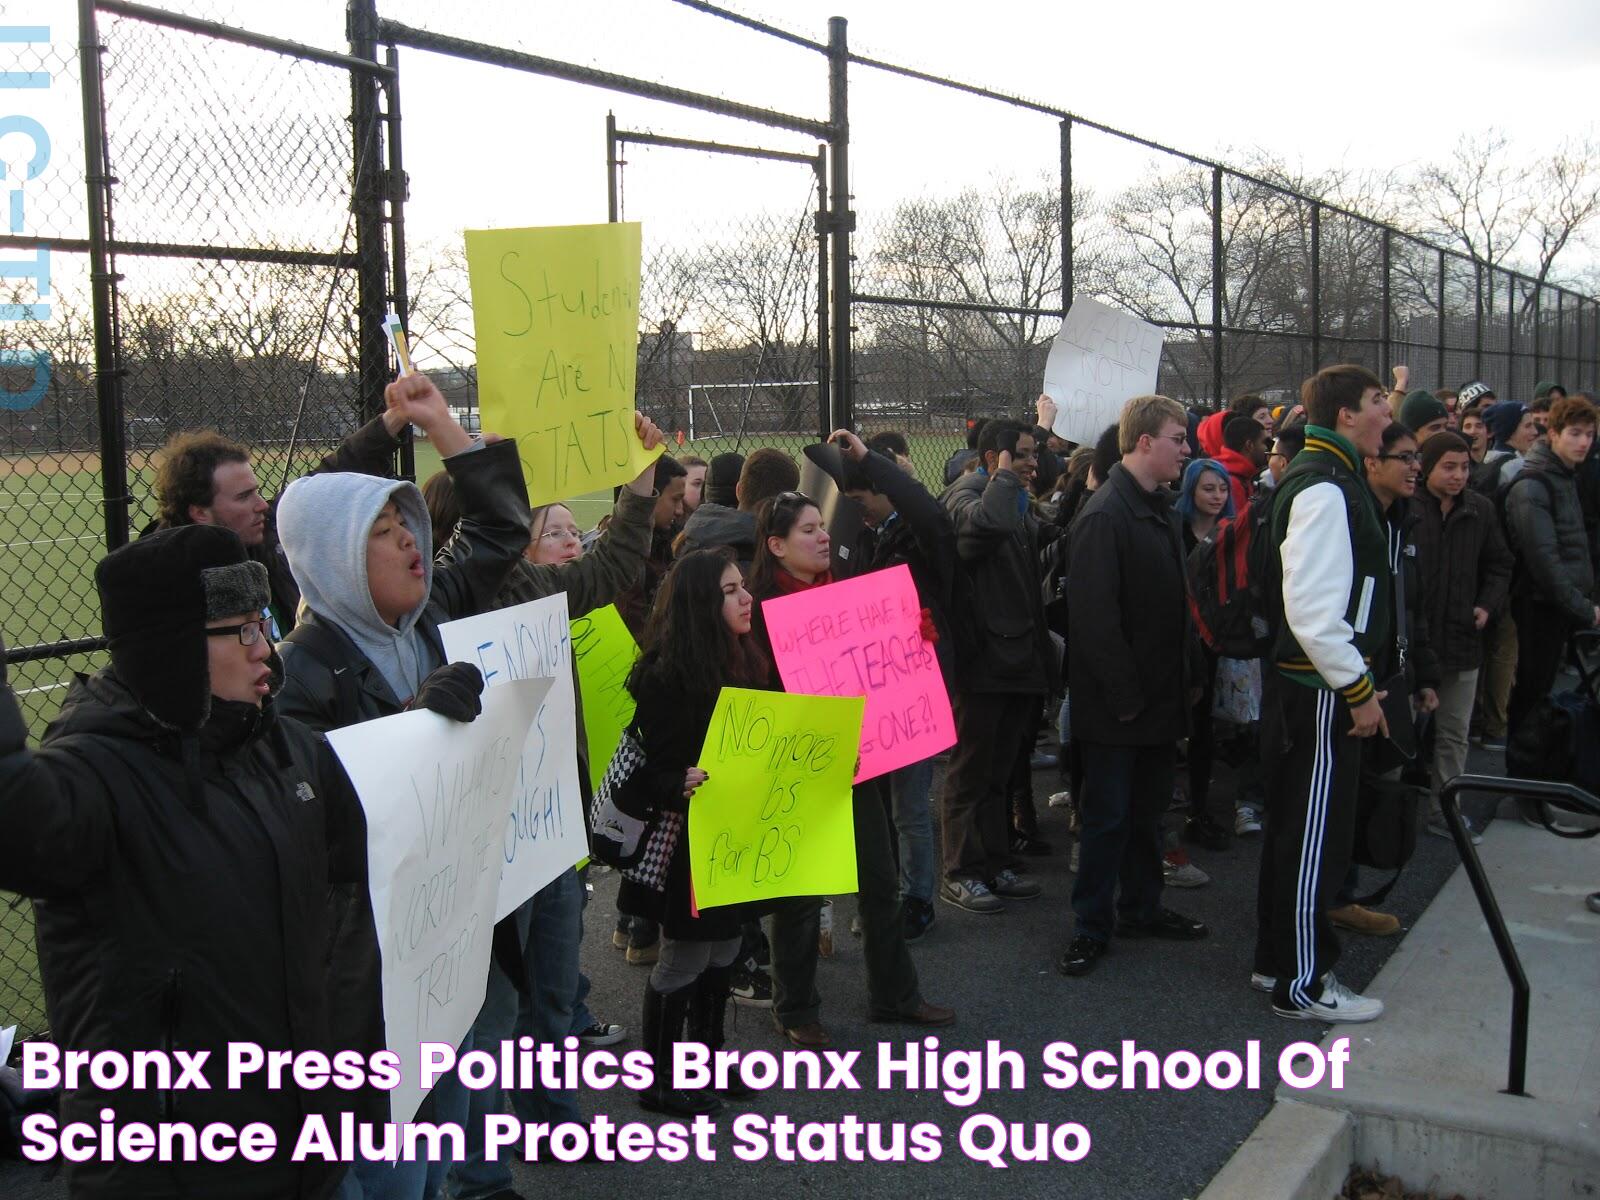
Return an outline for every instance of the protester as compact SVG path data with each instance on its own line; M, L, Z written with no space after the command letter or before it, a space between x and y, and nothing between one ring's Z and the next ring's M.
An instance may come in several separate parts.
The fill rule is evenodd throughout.
M1552 407L1556 402L1567 397L1567 391L1559 382L1546 380L1536 382L1533 394L1533 402L1548 401Z
M1229 418L1240 415L1248 417L1270 430L1273 423L1271 405L1263 398L1254 394L1243 394L1233 399L1226 408L1210 415L1200 421L1197 436L1203 455L1219 460L1224 448L1223 432Z
M1042 893L1039 884L1018 874L1009 839L1008 788L1017 756L1030 750L1039 710L1050 691L1053 654L1044 621L1041 586L1039 522L1030 509L1028 490L1036 466L1034 434L1013 421L988 421L977 444L982 464L949 487L941 498L955 527L960 585L965 601L951 698L958 741L950 755L941 798L944 876L939 898L972 912L992 915L1003 911L1005 899L1030 899Z
M1413 506L1419 517L1415 537L1423 581L1423 605L1439 674L1434 725L1432 766L1433 808L1430 825L1438 815L1437 798L1442 785L1465 770L1470 722L1484 651L1484 630L1505 604L1513 563L1493 503L1466 487L1471 467L1470 445L1460 434L1438 434L1421 449L1422 487Z
M664 452L654 463L654 492L656 497L652 520L654 529L650 551L643 571L637 581L616 598L616 606L625 624L636 639L640 637L657 589L672 562L674 528L683 518L683 499L687 477L686 468Z
M915 468L910 455L910 447L906 437L903 433L893 430L885 430L875 433L866 439L865 444L868 449L886 457L908 475L915 477Z
M684 527L679 553L728 546L741 566L746 571L755 554L755 513L763 500L798 487L800 470L792 457L775 448L762 448L755 451L741 463L734 489L734 506L730 507L718 501L704 503Z
M481 445L457 424L438 389L423 375L399 377L386 388L386 402L427 432L452 478L463 517L455 538L434 561L429 518L419 490L407 482L346 473L316 475L295 481L285 490L278 508L279 533L307 612L280 650L285 668L282 711L321 732L423 705L463 719L476 713L483 679L474 666L446 663L437 627L448 620L487 611L528 544L530 518L515 442ZM356 1162L341 1196L427 1197L448 1173L451 1163ZM330 952L336 1000L377 972L376 946L361 954L337 942ZM455 1076L447 1076L432 1093L433 1120L465 1120L468 1096ZM366 1031L361 1027L334 1039L341 1045L364 1045ZM366 1015L335 1003L335 1019L363 1020ZM335 929L346 928L336 910ZM371 936L358 927L351 936Z
M1236 414L1225 422L1223 432L1223 450L1214 461L1222 466L1230 486L1231 506L1234 512L1242 513L1246 510L1257 489L1257 479L1268 463L1272 434L1249 416Z
M1192 706L1187 751L1188 799L1190 814L1184 828L1184 839L1217 851L1230 845L1231 812L1228 820L1220 820L1211 812L1210 793L1214 753L1213 709L1218 656L1202 643L1200 668L1196 681L1200 694ZM1211 537L1219 520L1235 517L1235 502L1229 490L1238 482L1218 460L1200 459L1190 462L1183 475L1181 490L1175 507L1182 523L1183 552L1186 562L1197 545ZM1263 437L1266 432L1249 417L1234 417L1253 426Z
M252 559L267 567L272 588L268 611L275 639L294 627L300 597L278 541L274 504L263 499L248 448L210 430L177 434L162 448L153 492L159 516L149 529L173 528L193 524L215 525L233 530L240 537ZM354 432L317 466L313 473L340 472L382 475L390 473L406 422L392 408Z
M1334 1022L1367 1021L1381 1015L1382 1003L1353 993L1332 975L1340 944L1327 914L1350 861L1363 740L1388 728L1368 660L1393 637L1391 589L1378 586L1390 569L1382 514L1362 474L1362 458L1378 455L1390 416L1384 387L1365 367L1341 365L1322 369L1301 387L1308 418L1306 445L1276 489L1269 533L1279 551L1282 615L1274 653L1264 674L1263 731L1269 802L1258 899L1257 983L1271 985L1273 1010L1281 1016Z
M1488 449L1488 433L1481 411L1475 409L1461 415L1459 419L1459 433L1468 442L1471 465L1475 466L1483 462Z
M1305 426L1303 422L1284 425L1277 433L1265 472L1261 478L1261 487L1274 488L1283 477L1294 458L1305 445Z
M908 567L923 607L923 640L932 643L945 679L953 677L955 665L951 619L955 589L956 538L949 515L916 479L880 453L871 453L855 434L842 429L832 434L845 456L845 493L860 505L873 535L868 544L858 548L859 571L879 570L902 564ZM934 759L929 758L893 771L886 780L898 842L902 916L905 941L916 942L934 921L935 860L933 823L930 802Z
M1518 636L1517 668L1508 711L1508 734L1514 737L1518 726L1551 689L1568 638L1573 631L1600 627L1600 606L1595 603L1595 571L1574 474L1588 456L1595 437L1597 409L1585 400L1569 397L1557 401L1551 408L1549 437L1528 451L1527 465L1505 497L1504 506L1510 545L1520 564L1512 590L1511 605Z
M977 418L968 420L966 446L953 452L946 461L943 476L944 483L947 488L963 475L971 470L981 462L978 444L983 428L989 419L983 418Z
M1145 396L1128 401L1118 422L1122 459L1073 524L1068 578L1070 691L1074 698L1073 741L1082 753L1085 779L1079 803L1083 830L1080 863L1072 898L1076 932L1057 966L1065 975L1086 975L1106 952L1112 935L1191 940L1207 936L1207 926L1162 907L1161 816L1173 792L1177 741L1188 734L1188 715L1200 686L1197 674L1198 641L1189 613L1180 528L1165 486L1180 478L1186 442L1183 407L1163 396Z
M588 1046L614 1045L627 1035L623 1026L598 1019L587 1009L590 982L578 962L587 894L585 872L569 867L502 921L483 1005L469 1035L476 1046L489 1047L523 1039L559 1046L569 1034ZM492 605L505 608L564 593L569 618L579 618L611 602L640 575L651 546L656 501L653 463L620 490L610 522L589 551L583 551L570 509L559 502L541 506L531 514L529 544ZM504 1200L513 1182L504 1161L485 1157L483 1131L487 1118L503 1111L508 1092L497 1081L470 1093L463 1158L450 1173L451 1195L457 1200ZM583 1120L573 1094L536 1085L508 1091L512 1109L525 1122L559 1123ZM661 935L653 920L622 918L612 938L620 939L629 963L655 963ZM576 659L573 663L576 774L583 813L590 811L591 766ZM647 452L663 443L662 431L641 414L635 414L635 432Z
M686 470L683 503L683 514L685 520L696 511L705 498L704 488L710 466L705 459L695 455L687 455L678 460Z
M765 687L770 670L751 634L752 599L738 567L724 551L689 552L672 567L656 597L638 659L626 683L636 705L634 723L645 761L622 785L619 802L626 811L647 814L658 824L668 814L688 814L697 788L710 777L696 764L721 687ZM741 947L741 905L696 909L692 893L688 831L684 820L673 820L674 837L660 875L652 878L642 868L625 872L619 893L621 909L661 924L661 951L645 986L642 1039L656 1066L653 1083L638 1095L644 1109L689 1117L716 1112L722 1105L714 1093L673 1086L673 1048L688 1021L689 1038L717 1051L723 1047L732 969Z
M63 1051L96 1054L173 1046L212 1057L203 1072L209 1089L185 1092L177 1117L194 1125L263 1123L276 1133L278 1152L266 1163L201 1159L182 1165L180 1187L171 1162L91 1159L65 1163L66 1182L73 1197L198 1195L271 1198L328 1196L345 1168L339 1163L289 1161L304 1119L362 1106L373 1120L379 1095L270 1087L261 1073L228 1088L224 1070L230 1044L251 1042L272 1053L379 1049L382 1024L346 1039L329 1031L334 1006L369 1014L381 1011L376 972L348 991L327 988L327 895L332 889L363 906L369 931L364 820L348 781L325 741L278 714L273 698L283 677L261 614L270 601L268 573L230 529L199 524L154 533L108 555L95 569L111 665L75 681L37 751L27 748L27 724L6 679L4 646L0 654L0 887L34 898L35 935L52 1036ZM89 1083L60 1096L59 1121L97 1126L108 1107L121 1123L169 1121L170 1091Z
M1436 399L1444 405L1449 415L1449 421L1448 428L1452 431L1459 431L1460 427L1461 409L1458 392L1451 388L1437 388L1432 391Z
M710 503L729 508L737 508L737 485L745 460L744 456L735 452L726 452L712 457L707 473L702 503Z
M1462 386L1458 394L1458 405L1463 412L1475 407L1481 410L1488 407L1498 401L1498 397L1488 385L1482 382L1472 382Z
M898 873L890 843L889 826L877 780L854 787L852 809L858 880L858 903L867 976L870 1020L932 1027L953 1024L956 1014L922 999L917 972L906 945L898 895ZM779 596L796 594L831 584L830 540L817 504L799 492L786 492L764 503L758 518L758 546L748 585L757 605ZM775 1028L795 1045L812 1049L832 1045L830 1036L820 1022L821 998L816 988L822 901L815 896L780 900L769 920L774 995L772 1012ZM758 607L751 629L770 662L771 648L764 619Z
M1474 489L1493 497L1522 470L1525 455L1539 436L1533 412L1527 406L1515 401L1504 401L1481 411L1490 439L1490 446L1480 467L1473 472L1471 483Z
M1432 393L1423 389L1416 389L1407 393L1399 407L1397 420L1414 434L1419 445L1425 444L1433 435L1448 428L1450 420L1450 410Z

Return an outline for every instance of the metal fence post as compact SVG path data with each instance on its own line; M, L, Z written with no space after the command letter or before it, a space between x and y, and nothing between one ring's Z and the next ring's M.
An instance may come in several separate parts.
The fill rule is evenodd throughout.
M359 401L359 420L367 421L384 411L383 391L389 375L387 343L382 329L386 304L386 254L383 231L382 151L379 142L379 118L376 81L363 73L352 71L353 203L356 245ZM350 55L377 62L378 17L374 0L350 0L347 12Z
M849 134L848 113L848 65L847 20L841 17L829 18L829 133L831 182L829 228L831 241L832 323L833 427L850 428L853 408L851 239L856 217L851 209L848 161ZM824 427L820 432L824 438L831 431Z
M615 223L620 220L618 177L619 162L617 155L616 123L614 112L608 111L606 118L606 154L608 210L608 222Z
M1446 386L1445 378L1446 362L1446 325L1447 315L1445 294L1446 284L1446 252L1441 248L1438 252L1437 264L1438 269L1437 328L1437 375L1439 386Z
M1387 378L1393 366L1392 332L1392 287L1391 280L1392 258L1392 230L1386 226L1382 228L1381 245L1381 267L1382 273L1381 296L1381 378Z
M1541 329L1542 307L1541 298L1542 286L1535 281L1533 296L1533 377L1536 383L1541 373L1540 369L1541 361Z
M1482 360L1483 325L1484 317L1484 281L1482 264L1474 259L1475 292L1474 363L1474 380L1483 379Z
M409 334L409 304L404 217L404 206L408 196L408 181L404 168L401 134L401 111L398 48L391 44L386 47L385 62L391 73L384 83L386 97L385 116L387 130L388 170L387 181L392 303L402 327ZM415 480L415 447L409 425L402 439L399 454L399 474L406 479Z
M1060 206L1062 273L1062 313L1064 318L1071 306L1074 294L1074 255L1073 232L1074 213L1072 193L1072 117L1067 117L1060 122Z
M1321 206L1313 200L1311 210L1311 304L1312 372L1318 370L1322 361L1321 340Z
M1556 311L1556 343L1555 347L1556 373L1558 377L1565 373L1564 360L1564 323L1565 319L1564 304L1565 289L1557 288L1556 293L1557 306Z
M830 289L828 219L828 145L819 144L813 169L814 173L818 207L815 217L817 245L817 351L818 416L823 435L831 434L832 401L830 315L829 309Z
M1224 406L1225 373L1223 363L1223 331L1225 275L1225 261L1222 232L1223 174L1220 167L1214 167L1212 173L1212 203L1211 226L1212 248L1212 302L1211 323L1213 367L1212 371L1213 411L1220 411Z
M79 0L81 90L85 138L86 177L95 354L95 374L106 548L114 550L129 541L129 503L121 369L116 314L116 281L110 250L111 190L114 180L110 173L104 121L101 51L94 0Z

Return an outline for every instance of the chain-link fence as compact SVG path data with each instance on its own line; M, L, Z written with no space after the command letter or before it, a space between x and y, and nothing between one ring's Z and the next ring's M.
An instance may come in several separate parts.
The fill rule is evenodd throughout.
M482 219L482 196L536 192L548 178L589 171L588 221L607 216L644 222L638 402L692 454L775 445L792 453L838 424L905 433L919 477L934 489L973 417L1031 414L1051 339L1074 297L1096 297L1165 328L1159 388L1200 407L1249 391L1287 398L1320 363L1408 364L1417 386L1456 386L1481 378L1504 397L1528 398L1541 378L1592 390L1600 380L1600 304L1440 248L1289 187L1099 125L1057 107L927 75L848 50L842 21L815 37L774 28L699 0L639 0L621 21L606 6L359 0L349 6L263 7L240 0L175 0L181 16L100 0L86 68L72 28L15 44L19 70L42 75L72 103L56 110L47 163L25 178L26 218L0 237L8 257L48 256L49 270L0 274L0 574L10 677L37 735L58 706L73 673L102 664L92 564L148 522L155 453L173 432L208 426L249 444L269 496L374 408L386 370L379 321L390 304L403 314L453 404L477 402L471 314L458 229ZM439 103L489 112L517 135L463 164L451 139L408 132L401 170L400 76ZM32 962L30 909L0 903L0 1020L36 1034L46 1023ZM599 96L625 107L616 121L577 98Z

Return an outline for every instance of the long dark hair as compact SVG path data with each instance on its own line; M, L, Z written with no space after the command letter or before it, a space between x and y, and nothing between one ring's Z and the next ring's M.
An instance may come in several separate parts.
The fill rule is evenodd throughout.
M669 680L688 697L702 699L714 696L723 686L762 687L768 681L766 660L749 635L732 635L723 618L722 576L734 560L726 548L696 550L679 559L665 576L656 595L643 636L641 654L629 676L628 689L633 695L649 675Z
M767 540L772 537L785 538L791 533L801 514L808 507L821 509L814 500L799 491L786 491L765 501L758 507L755 538L756 545L748 580L748 589L758 601L777 594L775 576L782 567L779 559L770 552Z

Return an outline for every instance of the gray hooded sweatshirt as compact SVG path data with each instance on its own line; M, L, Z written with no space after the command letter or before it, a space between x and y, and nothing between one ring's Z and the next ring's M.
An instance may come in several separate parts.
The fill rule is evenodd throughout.
M414 697L423 678L441 664L430 643L415 628L431 594L433 569L430 520L420 490L412 483L353 473L325 473L294 480L282 494L277 511L278 535L306 607L344 632L380 673L402 704ZM424 570L423 598L395 627L384 622L371 597L367 571L367 546L371 529L383 508L392 498L415 539Z

